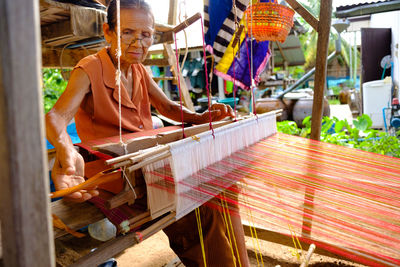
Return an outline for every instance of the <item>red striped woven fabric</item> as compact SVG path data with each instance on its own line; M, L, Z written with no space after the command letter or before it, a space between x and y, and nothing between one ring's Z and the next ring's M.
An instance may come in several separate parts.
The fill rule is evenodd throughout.
M185 197L196 199L204 195L218 196L222 189L230 188L225 193L229 202L237 202L234 191L240 191L239 204L243 218L267 229L290 235L289 227L293 228L297 236L306 242L313 243L320 247L364 264L375 266L400 266L400 159L288 135L278 133L264 140L204 169L182 182L188 185L195 185L190 193L186 193ZM161 176L171 184L173 180L165 170L157 170L152 173ZM237 181L237 187L230 186Z

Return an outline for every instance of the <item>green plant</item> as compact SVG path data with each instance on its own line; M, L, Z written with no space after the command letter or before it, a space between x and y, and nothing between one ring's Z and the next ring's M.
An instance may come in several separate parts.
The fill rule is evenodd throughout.
M339 105L340 104L340 100L336 99L329 99L328 101L329 105Z
M334 95L339 95L339 94L342 89L340 86L330 86L329 89L331 89Z
M295 135L299 135L301 131L301 129L297 127L297 124L293 121L281 121L283 122L278 122L277 125L278 131L286 134Z
M320 137L321 141L354 148L375 153L396 157L400 157L400 141L398 138L400 135L400 131L396 132L396 136L390 136L388 133L373 129L371 129L372 121L368 115L364 114L353 121L353 125L350 125L347 120L340 120L336 117L330 118L325 116L322 121L321 133ZM311 131L311 117L307 116L303 121L304 128L301 129L293 122L286 121L277 123L277 127L279 132L296 135L309 138Z
M67 85L67 81L64 80L59 69L43 69L43 96L45 113L47 113L54 105L65 89Z

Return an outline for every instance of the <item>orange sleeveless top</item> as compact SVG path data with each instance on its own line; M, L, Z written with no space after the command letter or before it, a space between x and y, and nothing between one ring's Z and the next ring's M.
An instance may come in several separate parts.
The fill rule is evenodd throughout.
M107 52L107 48L104 48L96 54L86 57L79 61L75 68L79 68L83 69L90 79L90 91L85 97L81 104L75 117L77 132L81 140L84 141L101 138L119 135L119 118L118 95L118 88L115 80L116 70ZM133 81L132 90L132 96L129 96L127 91L121 82L121 102L122 134L153 129L150 107L149 95L147 89L149 86L149 75L142 64L132 64L132 77Z

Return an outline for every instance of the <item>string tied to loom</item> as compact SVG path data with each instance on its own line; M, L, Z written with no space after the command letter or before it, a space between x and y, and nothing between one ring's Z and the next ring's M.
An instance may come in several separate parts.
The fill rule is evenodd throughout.
M121 44L121 34L120 13L120 0L116 0L117 23L117 49L116 53L117 63L116 78L115 76L116 82L117 87L118 85L118 98L119 130L119 142L122 147L123 147L125 155L126 154L128 154L127 145L123 140L122 137L122 116L121 95L121 77L122 73L121 70L121 57L122 53Z
M177 41L176 33L174 32L175 51L176 57L176 66L177 70L176 70L178 78L178 85L177 85L179 93L180 107L181 119L182 125L181 123L182 129L182 134L183 138L187 138L186 137L184 129L184 118L183 107L182 96L182 92L180 82L181 84L180 75L179 56Z
M205 42L204 27L204 23L203 18L200 19L201 23L202 34L203 50L203 54L205 71L206 85L208 100L209 119L209 126L212 133L213 138L215 139L215 138L214 130L212 125L211 106L211 100L210 85L208 77L207 62L206 50L205 47L206 47Z
M241 32L239 26L238 20L237 19L237 15L236 2L237 1L233 0L234 18L234 30L236 33L235 39L232 43L233 49L232 48L233 58L233 90L234 108L234 112L235 116L234 121L235 123L237 120L237 111L236 94L237 90L236 79L236 58L240 59L240 38ZM239 48L235 55L235 49L236 43L239 43Z

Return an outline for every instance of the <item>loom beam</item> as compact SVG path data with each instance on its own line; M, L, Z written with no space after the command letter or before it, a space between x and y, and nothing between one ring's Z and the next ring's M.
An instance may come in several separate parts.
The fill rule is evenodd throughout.
M178 25L172 30L175 34L183 30L198 20L202 17L200 13L196 13L196 14L189 18L184 21Z

